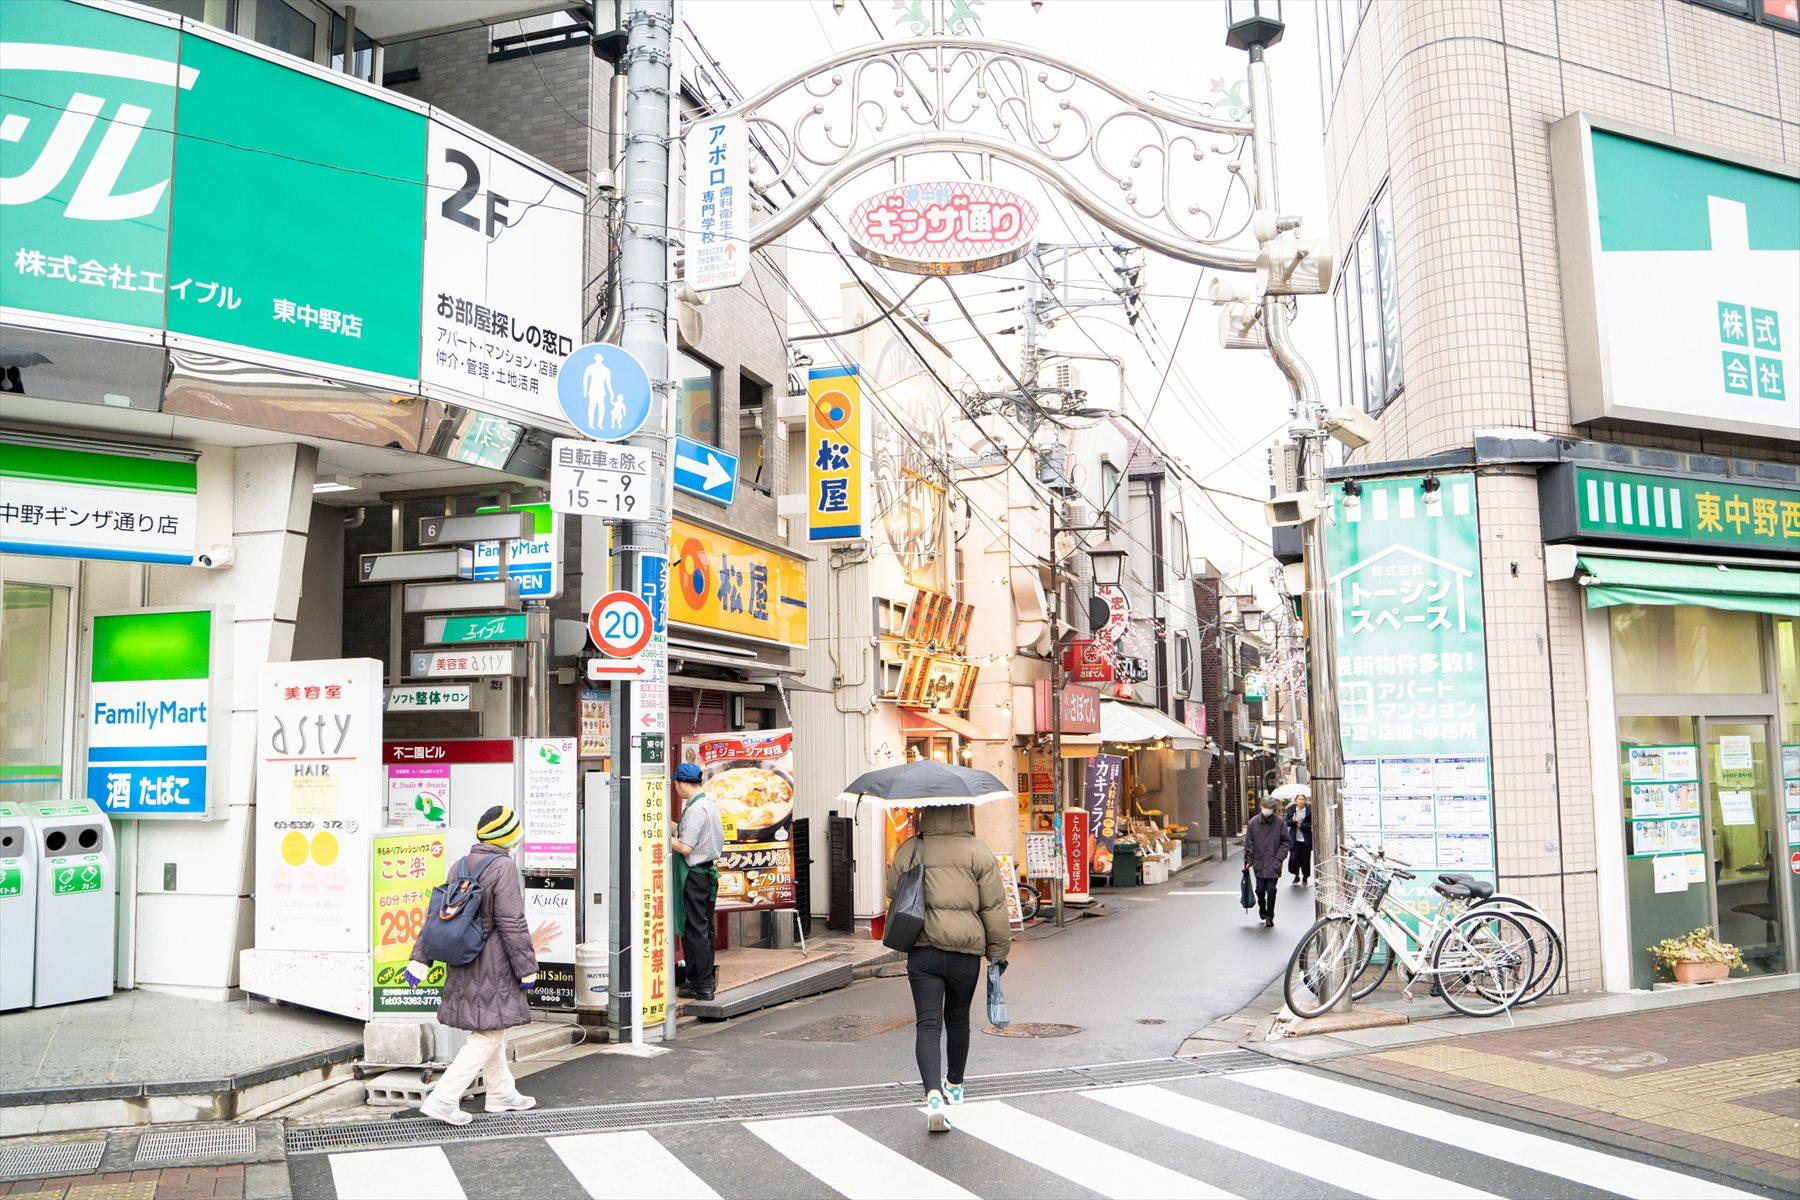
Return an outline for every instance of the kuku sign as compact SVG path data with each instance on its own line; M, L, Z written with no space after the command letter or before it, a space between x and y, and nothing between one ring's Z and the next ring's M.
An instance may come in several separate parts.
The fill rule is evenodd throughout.
M1034 244L1038 217L1034 204L1021 195L983 180L906 183L874 194L855 207L849 216L849 230L854 248L865 259L891 269L915 274L949 276L989 271L1024 258Z
M219 608L171 608L95 614L90 628L86 794L112 817L205 817L217 786L230 722L229 701L221 702L221 681L229 678L230 617Z

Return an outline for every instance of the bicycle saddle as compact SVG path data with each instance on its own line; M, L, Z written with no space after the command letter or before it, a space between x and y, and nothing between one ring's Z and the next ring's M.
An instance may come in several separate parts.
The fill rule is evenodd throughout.
M1433 886L1435 892L1448 899L1458 900L1474 898L1485 899L1493 895L1495 888L1493 884L1465 874L1440 874Z

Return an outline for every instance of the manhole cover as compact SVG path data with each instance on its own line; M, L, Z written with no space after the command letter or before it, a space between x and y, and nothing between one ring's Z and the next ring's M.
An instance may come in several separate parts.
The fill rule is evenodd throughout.
M1039 1022L1013 1023L1004 1029L992 1026L985 1027L983 1032L994 1036L1029 1038L1052 1038L1068 1036L1082 1032L1082 1027L1067 1024Z
M846 1014L826 1018L782 1031L772 1032L768 1036L777 1040L789 1040L819 1042L855 1042L911 1024L913 1019L909 1016L887 1017L869 1014Z
M1158 1026L1166 1023L1165 1019L1155 1018L1141 1018L1136 1021L1137 1024L1149 1026Z

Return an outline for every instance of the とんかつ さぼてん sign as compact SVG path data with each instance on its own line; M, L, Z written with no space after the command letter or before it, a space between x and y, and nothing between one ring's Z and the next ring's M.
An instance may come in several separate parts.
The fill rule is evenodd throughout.
M979 180L904 183L872 195L853 208L848 221L852 245L861 256L884 267L910 273L942 276L975 273L996 269L1024 257L1034 244L1038 218L1035 206L1023 196L991 183Z
M230 720L229 703L221 704L222 681L229 675L229 617L221 608L155 609L95 614L89 628L86 794L113 817L206 817L223 758Z

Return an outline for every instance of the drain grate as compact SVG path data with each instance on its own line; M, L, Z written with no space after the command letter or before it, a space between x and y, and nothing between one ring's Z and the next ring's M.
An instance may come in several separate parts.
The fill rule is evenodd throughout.
M847 1043L859 1041L912 1024L914 1019L909 1016L885 1017L869 1014L840 1014L782 1031L771 1032L767 1036L775 1040Z
M991 1025L983 1028L982 1032L994 1036L1039 1039L1065 1037L1082 1032L1082 1027L1068 1024L1045 1022L1024 1022L1011 1024L1003 1028Z
M326 1123L290 1127L285 1142L290 1155L373 1147L547 1136L583 1132L608 1132L669 1126L745 1121L917 1105L920 1101L917 1084L899 1082L785 1092L648 1102L476 1116L470 1124L451 1128L425 1119ZM1272 1061L1251 1051L1225 1051L1211 1054L969 1077L970 1092L982 1098L998 1098L1211 1075L1275 1065Z
M30 1145L0 1149L0 1180L16 1180L26 1178L90 1173L98 1168L105 1150L106 1141L93 1141Z
M137 1145L133 1166L140 1167L164 1162L252 1155L256 1148L256 1130L254 1126L231 1126L219 1128L201 1128L154 1132L145 1135Z

